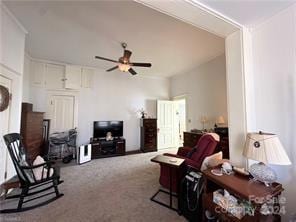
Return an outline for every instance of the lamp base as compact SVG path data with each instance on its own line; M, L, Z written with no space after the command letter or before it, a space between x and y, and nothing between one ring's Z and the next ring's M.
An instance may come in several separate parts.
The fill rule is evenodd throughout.
M250 174L254 177L254 179L264 183L266 186L270 186L270 184L271 184L277 180L277 176L274 170L263 163L261 161L260 163L256 163L251 165L249 170Z

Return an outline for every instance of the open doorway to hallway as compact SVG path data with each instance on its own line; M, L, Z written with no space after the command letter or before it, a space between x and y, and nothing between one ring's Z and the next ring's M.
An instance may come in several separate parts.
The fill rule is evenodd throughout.
M186 97L184 96L180 96L182 97L175 97L173 100L175 109L174 122L175 123L174 126L175 138L177 138L176 145L179 147L183 145L184 140L183 136L185 131L186 131Z

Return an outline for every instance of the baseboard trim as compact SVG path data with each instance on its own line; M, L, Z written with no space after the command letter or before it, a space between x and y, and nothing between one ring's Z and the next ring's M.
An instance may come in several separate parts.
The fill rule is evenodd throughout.
M131 155L135 154L144 153L140 150L134 150L130 151L127 151L126 150L125 155Z

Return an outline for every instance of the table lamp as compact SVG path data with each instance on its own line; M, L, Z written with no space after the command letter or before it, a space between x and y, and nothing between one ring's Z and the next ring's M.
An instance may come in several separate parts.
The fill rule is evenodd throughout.
M205 116L201 116L200 121L203 125L203 130L205 130L205 124L208 120L209 119Z
M216 119L215 128L219 125L221 125L225 124L225 120L224 120L223 116L220 116Z
M248 133L247 135L246 142L244 148L243 155L248 158L254 160L259 161L259 163L252 164L249 170L250 174L255 178L253 179L263 182L267 186L276 181L277 180L277 176L274 170L266 165L264 164L285 165L290 165L291 163L277 135L269 133L264 133L260 131L257 133Z

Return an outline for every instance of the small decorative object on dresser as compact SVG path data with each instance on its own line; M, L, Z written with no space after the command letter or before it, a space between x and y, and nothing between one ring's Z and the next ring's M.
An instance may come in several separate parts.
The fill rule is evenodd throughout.
M144 118L140 119L141 131L141 149L143 152L156 151L157 151L157 119L147 119L149 118L143 119Z
M290 165L291 163L277 135L269 133L264 133L260 131L257 133L248 133L243 153L244 156L250 159L255 160L260 162L251 165L249 171L254 178L255 179L262 182L267 186L276 181L277 177L275 171L271 168L264 164L286 165Z

